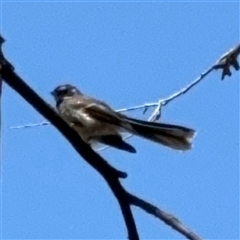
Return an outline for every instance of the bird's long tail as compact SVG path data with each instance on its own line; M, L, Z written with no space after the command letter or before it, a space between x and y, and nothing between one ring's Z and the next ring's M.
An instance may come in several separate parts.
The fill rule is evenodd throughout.
M131 126L126 129L127 130L133 134L161 144L171 148L184 151L184 150L188 150L191 149L192 141L194 137L195 131L192 129L186 127L175 125L161 123L145 121L126 117L125 122L126 122Z

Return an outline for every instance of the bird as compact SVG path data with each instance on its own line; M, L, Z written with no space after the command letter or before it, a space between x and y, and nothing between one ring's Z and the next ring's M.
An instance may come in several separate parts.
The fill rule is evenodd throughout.
M173 149L183 151L191 149L193 139L195 135L195 130L187 127L165 123L146 121L130 117L121 113L117 112L107 104L102 101L86 95L81 92L78 88L70 84L64 84L56 87L51 93L53 95L56 105L56 109L61 118L67 122L80 136L85 142L91 146L100 143L114 148L132 153L136 152L135 148L124 140L122 136L122 133L126 132L149 140L155 142Z

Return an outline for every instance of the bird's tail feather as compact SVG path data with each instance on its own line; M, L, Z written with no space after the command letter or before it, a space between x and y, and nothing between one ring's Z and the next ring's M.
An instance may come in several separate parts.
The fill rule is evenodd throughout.
M192 141L194 137L195 131L192 129L186 127L175 125L161 123L153 122L149 122L141 120L129 118L126 118L126 122L130 124L131 128L132 129L126 129L129 131L133 134L138 135L152 141L156 142L174 149L181 150L186 150L191 149Z

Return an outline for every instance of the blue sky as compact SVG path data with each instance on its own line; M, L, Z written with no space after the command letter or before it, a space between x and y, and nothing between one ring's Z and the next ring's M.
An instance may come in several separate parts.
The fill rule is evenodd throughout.
M17 73L27 81L47 102L54 104L49 92L58 84L70 83L79 87L83 92L106 101L116 109L152 102L165 97L182 88L210 66L226 51L239 42L239 2L215 2L210 3L198 2L111 2L4 2L2 4L2 33L7 41L4 46L4 51L8 59L15 65ZM180 124L195 128L198 132L192 151L181 153L138 138L133 138L128 141L137 148L137 154L131 154L112 149L100 152L111 164L128 173L128 178L122 182L128 190L175 215L205 239L239 239L239 74L234 71L232 77L220 82L221 72L213 72L210 76L187 94L171 103L163 110L162 121L171 123ZM127 234L117 202L101 177L79 157L70 145L54 127L46 126L15 130L9 128L13 126L40 122L44 119L19 96L4 84L2 108L3 119L2 134L2 210L1 227L3 239L125 239ZM135 219L142 239L183 239L180 235L158 220L139 209L133 208ZM140 110L129 114L146 119L151 112L143 116Z

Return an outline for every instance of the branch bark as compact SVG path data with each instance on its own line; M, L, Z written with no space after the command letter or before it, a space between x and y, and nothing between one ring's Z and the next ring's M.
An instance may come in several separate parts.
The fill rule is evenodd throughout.
M140 198L129 193L128 194L129 200L131 204L136 206L142 209L148 213L156 217L161 220L166 224L170 226L175 230L180 233L188 239L193 240L201 240L201 238L197 235L190 229L183 224L180 220L173 215L168 213L167 212Z
M3 66L2 73L2 77L5 82L13 89L18 93L31 105L41 114L64 135L83 159L95 169L106 181L117 199L123 215L127 229L129 238L131 240L139 240L137 229L130 206L128 202L125 197L126 196L125 191L120 183L119 178L126 178L127 174L123 172L116 169L107 163L108 162L91 149L89 145L86 144L74 130L69 127L67 123L59 117L57 113L34 92L16 73L9 69Z

